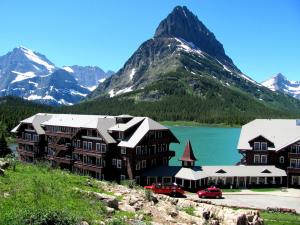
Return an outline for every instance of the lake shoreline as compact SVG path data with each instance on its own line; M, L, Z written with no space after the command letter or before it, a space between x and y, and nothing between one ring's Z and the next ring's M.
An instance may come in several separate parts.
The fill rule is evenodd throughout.
M218 124L202 123L201 123L194 121L160 121L160 123L166 126L170 126L189 127L206 127L223 128L241 128L241 125L231 125L222 123Z

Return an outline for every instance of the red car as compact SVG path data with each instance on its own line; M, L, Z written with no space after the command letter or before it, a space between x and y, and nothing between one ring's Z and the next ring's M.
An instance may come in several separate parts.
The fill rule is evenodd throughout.
M152 184L151 186L147 186L143 187L152 191L155 193L160 194L164 194L173 196L178 195L182 195L184 194L184 190L180 187L177 185L171 184L173 185L164 185L159 183L157 184Z
M198 191L197 194L199 198L222 198L222 193L221 189L214 187L211 187L207 188L203 190Z

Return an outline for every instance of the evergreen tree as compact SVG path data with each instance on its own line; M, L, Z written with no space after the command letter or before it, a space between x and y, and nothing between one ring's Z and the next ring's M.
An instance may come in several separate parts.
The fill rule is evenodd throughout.
M11 154L11 150L8 148L6 140L4 134L2 133L0 137L0 157L4 157L9 154Z

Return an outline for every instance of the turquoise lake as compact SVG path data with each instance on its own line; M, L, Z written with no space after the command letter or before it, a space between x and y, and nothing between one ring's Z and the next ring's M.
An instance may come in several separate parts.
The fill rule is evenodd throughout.
M196 157L198 160L195 165L233 165L240 161L241 157L237 150L237 145L240 133L241 128L225 128L203 127L194 127L172 126L168 126L179 140L181 144L172 144L170 148L171 150L175 150L176 154L170 161L170 165L181 165L181 162L179 160L183 153L186 144L188 140L190 140Z

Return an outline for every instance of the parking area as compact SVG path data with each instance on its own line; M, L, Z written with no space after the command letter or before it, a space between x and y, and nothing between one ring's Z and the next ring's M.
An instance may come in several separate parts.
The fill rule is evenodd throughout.
M278 195L266 194L258 193L260 194L228 194L222 195L225 197L221 199L206 199L216 204L232 206L241 207L257 208L261 209L265 209L269 207L274 207L294 209L299 213L300 213L300 197L298 196L282 196ZM197 198L197 196L195 195L191 195L187 197L190 198Z

